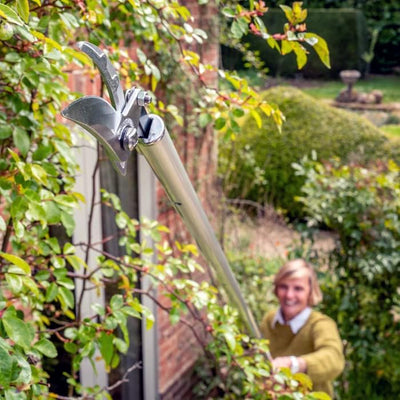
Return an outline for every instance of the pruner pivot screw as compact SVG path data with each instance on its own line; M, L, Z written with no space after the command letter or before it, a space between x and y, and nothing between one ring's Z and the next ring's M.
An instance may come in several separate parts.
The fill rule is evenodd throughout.
M138 94L137 99L137 105L142 106L144 106L150 104L152 100L151 96L145 91L142 91Z
M126 150L133 151L138 141L137 131L135 127L130 126L126 126L123 130L121 136L121 143L122 147Z

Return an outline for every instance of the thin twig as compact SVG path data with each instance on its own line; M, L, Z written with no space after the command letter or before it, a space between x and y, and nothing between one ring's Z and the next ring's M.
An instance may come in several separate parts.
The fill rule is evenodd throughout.
M91 205L89 215L88 227L87 244L87 249L85 255L85 264L88 264L91 245L93 224L94 212L97 185L96 184L96 178L99 166L99 158L97 157L95 166L93 170L92 177L92 190ZM81 318L81 311L84 294L86 290L86 284L87 280L83 279L82 286L77 305L77 320L79 321ZM99 154L99 144L97 141L97 154Z
M135 370L139 368L142 368L142 362L140 361L138 362L137 362L127 369L126 371L120 380L116 382L112 385L104 388L104 390L111 391L118 387L119 386L124 383L129 382L129 381L127 378L130 373Z

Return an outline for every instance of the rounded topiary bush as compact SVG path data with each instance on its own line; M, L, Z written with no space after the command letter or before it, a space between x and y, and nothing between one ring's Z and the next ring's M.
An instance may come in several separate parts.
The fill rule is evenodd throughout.
M296 175L292 164L298 162L305 156L310 156L314 152L320 161L338 156L343 162L351 161L365 163L372 159L385 156L388 140L379 129L364 118L354 113L332 107L292 87L282 87L278 86L265 91L264 98L270 103L276 104L284 114L286 118L280 133L271 118L263 117L261 129L257 126L256 121L250 116L243 121L241 134L232 142L220 141L219 168L225 193L230 198L238 198L250 200L263 204L269 203L288 212L290 216L297 216L301 207L293 198L299 194L304 178Z

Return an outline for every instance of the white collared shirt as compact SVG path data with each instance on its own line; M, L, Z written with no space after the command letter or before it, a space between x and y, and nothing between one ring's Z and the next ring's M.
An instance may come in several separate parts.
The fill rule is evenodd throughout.
M295 334L304 326L308 319L310 315L312 310L310 307L306 307L305 309L298 314L293 318L287 322L284 319L282 313L281 308L279 308L274 317L271 324L273 329L278 321L281 325L285 325L285 324L289 325L293 333Z

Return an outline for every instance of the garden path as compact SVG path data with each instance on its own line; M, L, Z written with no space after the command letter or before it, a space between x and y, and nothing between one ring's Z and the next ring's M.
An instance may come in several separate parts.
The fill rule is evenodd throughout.
M260 255L269 258L281 257L285 258L290 248L296 246L300 241L299 233L281 217L273 213L255 219L231 217L228 221L227 225L228 239L228 246L235 249L249 252L254 255ZM321 230L317 232L313 249L323 252L327 252L334 247L335 237L331 232Z

